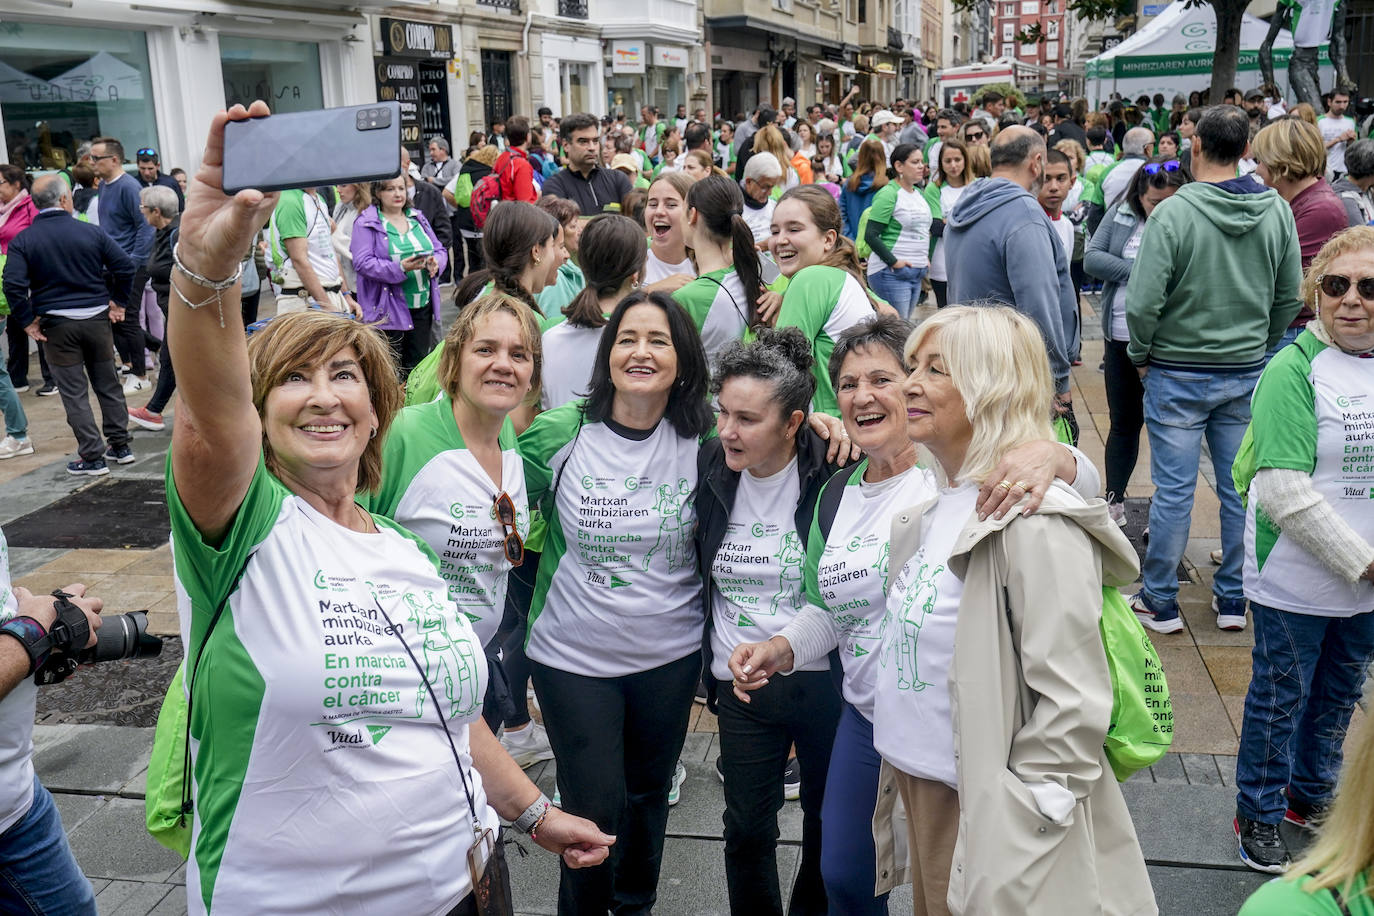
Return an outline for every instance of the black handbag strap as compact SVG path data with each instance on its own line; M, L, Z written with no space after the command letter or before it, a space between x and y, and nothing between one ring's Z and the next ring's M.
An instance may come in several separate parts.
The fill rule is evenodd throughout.
M179 826L185 827L186 820L193 810L190 773L191 769L191 753L190 749L192 708L196 675L206 647L216 625L229 602L231 596L236 591L249 563L256 552L251 551L235 575L229 587L212 615L204 636L196 652L191 668L190 677L186 682L187 704L186 724L183 753L182 796Z

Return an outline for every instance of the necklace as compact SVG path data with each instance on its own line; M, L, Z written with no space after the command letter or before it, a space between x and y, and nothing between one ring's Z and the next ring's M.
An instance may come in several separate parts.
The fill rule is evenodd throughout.
M362 518L363 526L362 533L372 533L374 526L370 517L355 501L353 505L355 509Z

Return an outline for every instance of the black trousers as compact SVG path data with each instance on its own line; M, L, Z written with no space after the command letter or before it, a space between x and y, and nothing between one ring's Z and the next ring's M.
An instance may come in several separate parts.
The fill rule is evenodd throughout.
M1143 384L1138 372L1127 356L1127 341L1104 340L1104 379L1109 412L1109 431L1105 446L1105 485L1109 501L1122 501L1139 455L1141 431L1144 425L1143 396Z
M401 381L405 380L411 371L431 350L431 337L434 320L433 310L429 307L410 309L409 314L414 327L410 330L383 330L397 356Z
M122 361L129 364L131 374L142 377L147 375L145 350L158 351L162 342L146 332L140 321L143 293L143 287L131 291L123 320L112 326L115 347Z
M40 323L52 361L52 371L82 460L93 461L103 458L106 442L113 449L129 444L127 407L113 360L111 323L107 313L103 312L96 316L84 319L45 318ZM98 428L89 404L87 379L101 409L102 423Z
M937 308L942 309L948 305L947 296L948 281L931 280L931 287L936 299Z
M737 916L781 916L783 911L777 873L776 848L779 835L777 815L784 803L783 776L790 748L794 743L801 771L802 855L787 911L792 916L827 913L827 898L821 872L821 816L826 777L842 701L830 671L799 672L771 678L768 685L752 693L748 705L735 697L729 681L718 682L719 737L726 809L724 816L725 862L731 913Z
M14 387L18 388L29 384L28 372L29 366L29 351L30 339L21 325L11 317L5 321L5 330L8 346L6 370ZM44 386L53 384L52 376L46 356L44 345L40 342L36 344L39 356L41 374Z
M159 351L159 372L153 396L147 404L146 409L155 414L160 414L170 401L175 391L176 383L170 349L165 339ZM158 305L164 315L164 319L168 319L169 295L158 295Z
M531 661L532 674L552 749L556 756L558 785L564 811L591 819L602 831L618 836L608 861L597 867L574 870L560 862L559 916L604 916L609 911L619 916L636 916L653 913L665 838L670 784L683 744L701 665L700 651L686 657L651 670L619 677L598 678L572 674Z

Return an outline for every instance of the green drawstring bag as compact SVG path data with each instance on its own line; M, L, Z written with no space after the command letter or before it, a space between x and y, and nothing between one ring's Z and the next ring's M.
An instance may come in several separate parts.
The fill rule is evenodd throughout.
M864 210L861 214L854 241L857 255L860 259L867 259L872 253L872 249L866 239L866 234L872 207L870 206Z
M185 758L189 711L183 686L185 664L179 666L169 687L158 716L152 752L148 766L145 802L145 820L148 832L162 845L186 858L189 854L191 835L190 821L182 815L185 791L183 762Z
M1121 594L1115 588L1104 587L1100 630L1111 676L1113 695L1112 712L1104 746L1108 760L1117 779L1123 781L1162 758L1172 744L1173 714L1168 688L1161 662L1143 627Z
M7 317L10 313L10 309L2 287L0 287L0 318ZM3 274L3 270L6 259L6 255L0 253L0 274Z

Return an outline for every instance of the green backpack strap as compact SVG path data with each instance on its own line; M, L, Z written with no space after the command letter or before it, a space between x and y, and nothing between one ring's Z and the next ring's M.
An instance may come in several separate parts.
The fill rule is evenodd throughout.
M169 687L159 712L147 774L147 786L145 792L145 822L149 832L161 845L187 858L191 841L191 822L194 806L192 791L190 737L191 705L196 675L210 637L253 556L254 551L249 553L214 612L192 662L190 680L185 679L186 663L184 659Z

